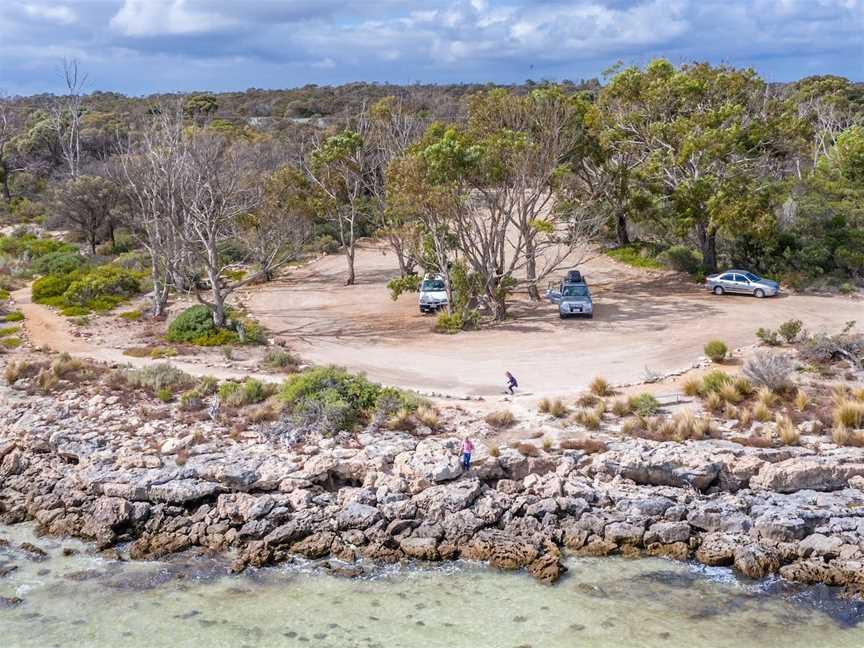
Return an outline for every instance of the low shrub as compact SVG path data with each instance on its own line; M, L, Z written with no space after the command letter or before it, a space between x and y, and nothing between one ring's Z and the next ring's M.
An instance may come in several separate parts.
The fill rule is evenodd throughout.
M779 353L765 352L757 352L745 362L742 372L754 385L766 387L776 392L788 389L791 384L790 375L792 371L792 364L787 356Z
M500 456L500 447L496 444L490 444L488 448L489 455L492 457L496 458Z
M0 316L0 321L6 322L8 323L21 321L25 318L23 313L19 311L12 311L4 316Z
M11 385L22 379L31 378L37 375L46 365L45 363L35 362L23 360L17 361L14 360L7 363L4 369L4 378L7 384Z
M454 334L464 330L472 330L478 328L479 322L479 315L474 310L466 314L455 312L450 316L445 312L440 313L436 319L435 330L440 333Z
M788 344L793 344L798 339L803 327L803 323L799 320L789 320L782 323L778 328L777 332L782 339Z
M7 327L0 327L0 337L3 337L17 333L19 329L15 326L9 326Z
M299 358L287 350L280 348L272 348L267 350L262 360L262 365L274 369L282 370L288 372L293 372L297 371L301 363Z
M645 392L637 395L631 396L628 402L631 410L643 417L653 415L659 410L660 406L658 400L650 393Z
M120 376L123 382L130 387L144 389L156 395L162 390L168 389L172 394L189 388L195 384L194 378L188 374L168 363L158 363L137 369L120 370Z
M68 275L46 275L34 281L31 287L31 292L32 300L37 303L52 305L61 305L63 296L68 289L72 282L72 274Z
M768 346L781 346L781 341L778 332L774 330L760 327L756 332L756 337Z
M91 311L87 308L82 306L72 305L74 306L66 306L61 309L60 312L61 315L69 317L79 317L88 315Z
M698 252L684 245L674 245L658 255L657 259L668 267L674 270L691 274L695 273L701 269L702 265L702 255Z
M68 306L78 305L96 310L109 310L126 299L139 293L141 289L140 278L138 274L116 265L109 264L91 269L78 277L73 281L63 295L64 303Z
M16 336L10 336L8 337L0 338L0 346L1 346L7 349L11 349L18 348L22 344L22 340Z
M242 382L226 381L219 386L218 391L220 400L230 407L241 407L259 403L265 400L274 394L277 390L276 386L271 384L266 384L254 378L248 378Z
M119 317L128 321L136 321L141 319L143 315L142 311L139 309L134 309L136 310L125 311L118 314Z
M603 377L597 376L592 381L590 385L590 390L593 395L600 397L605 397L613 394L613 390L607 380Z
M629 245L620 246L607 250L606 254L613 259L622 263L639 268L656 269L661 269L665 267L657 258L658 252L656 248L647 244L634 243Z
M403 407L398 410L390 416L386 423L386 429L398 431L413 431L416 427L416 422L411 411L407 408Z
M33 269L37 274L44 275L57 275L70 274L82 268L86 265L86 259L76 251L55 251L40 257L35 260L33 264Z
M417 420L423 425L434 431L439 430L440 424L439 413L434 407L427 405L419 405L414 413Z
M264 340L264 331L257 323L229 309L226 316L233 328L219 328L214 324L212 314L208 306L197 304L186 309L174 318L168 326L166 337L167 341L177 343L186 343L198 346L221 346L237 344L261 344Z
M726 359L728 351L726 344L719 340L710 340L704 347L704 353L713 363L719 363Z
M503 429L512 426L515 422L515 418L512 412L508 410L501 410L492 412L487 415L484 420L492 427L496 429Z

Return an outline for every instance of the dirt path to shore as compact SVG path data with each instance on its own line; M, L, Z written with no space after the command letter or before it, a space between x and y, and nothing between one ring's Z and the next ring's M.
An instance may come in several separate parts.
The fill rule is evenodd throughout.
M339 364L385 383L446 394L491 396L503 394L504 370L510 370L519 378L523 397L573 393L599 374L616 383L640 382L648 371L664 373L685 369L700 355L708 339L723 339L731 349L755 343L754 331L761 326L773 327L790 318L801 319L809 330L838 330L849 320L863 318L864 301L838 296L791 295L761 300L744 296L716 296L670 272L651 273L629 268L600 255L583 267L595 297L595 319L559 321L555 306L518 301L512 309L513 319L490 329L450 336L433 333L434 317L420 315L415 295L405 295L393 303L385 283L397 273L395 259L379 246L365 246L357 255L358 284L344 287L345 260L341 255L329 256L287 274L285 278L244 293L243 299L250 313L310 362Z

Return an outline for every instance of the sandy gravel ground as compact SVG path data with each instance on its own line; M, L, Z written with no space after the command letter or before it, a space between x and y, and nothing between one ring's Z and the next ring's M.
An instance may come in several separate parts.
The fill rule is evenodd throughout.
M490 329L451 336L433 333L434 317L419 314L416 294L403 295L396 303L390 299L385 282L397 274L394 257L378 246L365 246L357 255L358 285L343 286L345 262L341 255L329 256L290 272L285 278L245 293L242 299L252 314L310 362L340 364L384 383L454 395L501 395L506 369L518 377L523 396L570 394L584 387L597 374L615 383L641 382L647 370L663 373L685 369L700 356L705 342L713 338L723 339L731 349L755 343L754 331L761 326L773 327L790 318L800 318L810 330L839 330L847 320L864 318L864 301L838 296L789 295L761 300L744 296L716 296L670 272L650 273L633 269L599 256L583 267L595 298L594 320L559 320L556 306L519 301L512 309L512 319Z

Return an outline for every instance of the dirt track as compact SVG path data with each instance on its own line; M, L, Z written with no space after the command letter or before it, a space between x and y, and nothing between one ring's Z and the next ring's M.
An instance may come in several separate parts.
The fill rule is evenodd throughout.
M583 387L597 374L617 384L641 381L647 368L660 374L686 368L699 356L706 341L718 337L734 348L755 343L754 331L761 326L775 326L791 317L801 319L810 330L839 330L847 320L863 319L864 303L850 298L788 295L763 300L742 296L716 297L670 273L647 273L626 267L599 256L584 267L595 298L595 319L559 321L554 305L519 302L512 309L513 319L491 329L449 336L432 333L434 317L419 314L416 294L403 295L398 302L391 301L385 283L397 273L395 259L380 248L368 247L357 252L358 285L343 286L345 262L341 255L328 256L293 272L287 278L246 293L242 298L252 314L305 358L317 363L332 363L367 373L370 378L389 384L457 395L501 395L505 369L517 375L524 394L567 394Z

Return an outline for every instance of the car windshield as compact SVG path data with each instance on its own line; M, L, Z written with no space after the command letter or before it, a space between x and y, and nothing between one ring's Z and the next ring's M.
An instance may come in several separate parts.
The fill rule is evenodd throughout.
M752 273L747 272L745 275L747 279L754 282L761 281L760 277Z
M565 286L562 292L562 296L567 297L582 297L587 296L588 290L586 286L574 285L569 286Z
M443 291L445 288L443 280L424 280L421 287L421 291L427 292L436 291Z

